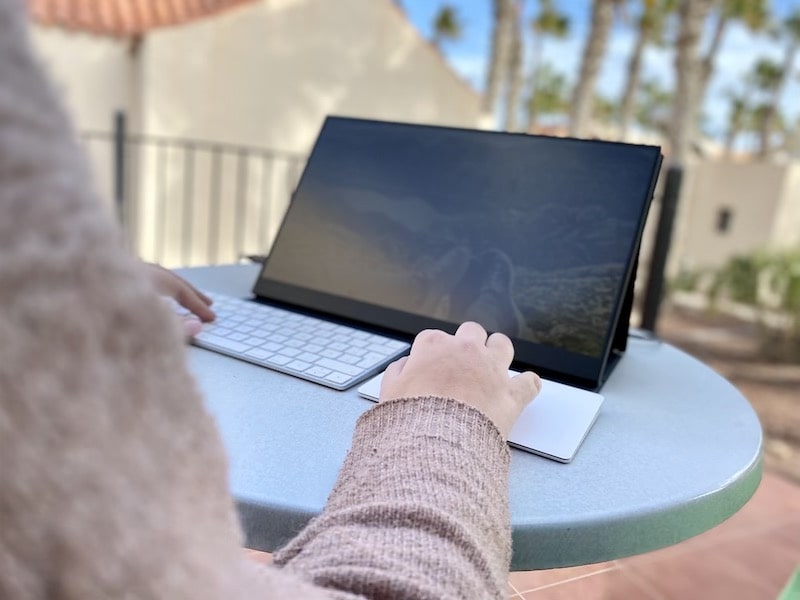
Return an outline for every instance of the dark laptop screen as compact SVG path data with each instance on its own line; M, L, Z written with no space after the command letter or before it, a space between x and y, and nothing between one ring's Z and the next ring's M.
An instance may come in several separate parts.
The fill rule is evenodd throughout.
M412 334L426 326L456 325L466 320L478 321L491 331L501 331L524 343L566 351L568 356L603 359L638 245L660 160L660 149L653 147L336 118L325 122L255 291L314 309L337 313L375 325Z

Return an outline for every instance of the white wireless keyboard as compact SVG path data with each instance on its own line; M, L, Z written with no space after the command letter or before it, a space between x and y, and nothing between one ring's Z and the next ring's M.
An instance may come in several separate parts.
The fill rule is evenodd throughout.
M203 331L192 340L195 345L339 390L346 389L381 370L390 362L409 351L409 343L254 301L206 292L214 301L213 308L218 318L212 323L204 324Z

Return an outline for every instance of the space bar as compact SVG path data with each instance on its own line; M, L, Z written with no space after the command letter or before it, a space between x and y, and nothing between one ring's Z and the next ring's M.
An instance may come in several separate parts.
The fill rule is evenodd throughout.
M215 346L235 352L241 353L250 348L250 346L209 333L202 332L196 336L197 340L211 344Z

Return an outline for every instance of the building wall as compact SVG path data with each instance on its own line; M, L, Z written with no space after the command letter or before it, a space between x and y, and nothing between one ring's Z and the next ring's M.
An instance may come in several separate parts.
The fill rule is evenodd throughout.
M787 195L787 181L797 175L790 175L796 167L765 163L738 164L725 162L706 162L691 165L680 199L680 210L671 252L671 274L681 270L693 270L719 267L733 256L758 250L774 242L776 220Z
M32 28L32 38L44 65L48 69L70 112L80 130L109 130L115 110L128 110L131 93L130 85L131 65L129 46L126 42L117 39L36 26Z
M437 51L419 35L391 0L263 0L204 21L156 32L145 40L143 84L147 132L157 134L196 137L307 153L326 114L336 114L475 127L481 98L451 71Z
M771 236L771 242L773 246L784 247L789 246L800 247L800 162L795 162L787 165L784 177L784 187L776 215Z
M134 95L133 85L134 65L128 42L115 39L45 27L35 26L32 30L32 39L43 64L61 95L77 129L82 132L91 130L107 132L111 129L115 111L120 110L131 112ZM110 203L112 185L110 168L112 157L109 143L88 142L87 147L94 169L99 190L104 199Z

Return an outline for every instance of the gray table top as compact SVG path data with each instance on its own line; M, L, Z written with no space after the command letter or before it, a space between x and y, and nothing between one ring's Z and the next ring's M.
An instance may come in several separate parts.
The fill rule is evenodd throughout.
M601 391L606 398L596 423L572 463L563 464L512 449L510 496L513 542L512 568L519 570L561 567L609 560L672 545L717 525L740 509L757 489L761 475L762 430L755 412L737 389L701 362L665 343L631 338L628 350ZM357 418L373 404L359 397L355 388L339 392L192 346L189 350L190 365L221 432L230 462L230 489L238 504L249 547L271 552L285 543L313 516L321 512L346 454ZM249 296L258 271L257 264L183 269L180 274L202 288L243 297Z

